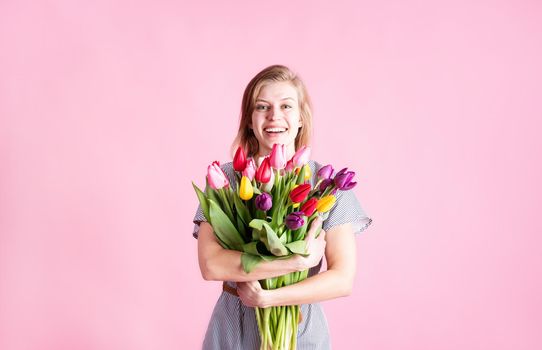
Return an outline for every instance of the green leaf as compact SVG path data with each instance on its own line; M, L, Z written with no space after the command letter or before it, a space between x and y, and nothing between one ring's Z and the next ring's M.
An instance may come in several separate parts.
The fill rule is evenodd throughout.
M243 269L246 273L250 273L258 264L262 262L262 258L259 256L246 253L241 254L241 262Z
M261 233L261 231L263 231L263 229L261 230L255 229L253 229L252 232L252 239L255 241L260 241Z
M293 232L293 240L291 241L296 241L301 240L305 238L306 233L311 221L310 221L297 230Z
M218 190L218 194L222 200L222 205L219 207L224 208L225 213L232 222L235 221L235 217L233 213L233 211L231 207L231 202L228 198L228 194L224 188Z
M239 232L244 239L246 236L246 230L245 228L246 226L242 219L238 216L236 216L237 230L238 228Z
M212 225L214 231L221 241L225 243L229 249L241 251L244 244L245 243L240 234L236 228L232 223L228 217L215 201L209 200L209 204L210 221Z
M296 184L300 184L304 183L305 177L305 168L303 165L300 170L296 180Z
M291 253L298 254L305 256L307 256L306 251L306 241L304 240L298 240L300 241L295 241L287 244L285 245Z
M218 197L216 190L212 189L208 183L205 190L205 194L206 194L208 199L215 201L217 203L222 204L219 198Z
M204 215L208 222L210 222L209 213L209 208L207 200L207 198L203 192L192 182L192 184L196 193L201 207Z
M236 210L238 214L246 225L250 224L251 218L249 211L246 206L241 200L239 196L235 195L233 197Z
M260 255L260 253L258 251L257 244L260 242L252 242L245 244L243 247L243 251L246 253L254 255Z
M268 223L264 222L263 226L265 229L265 235L267 239L267 243L266 245L270 252L274 255L279 256L283 256L288 254L288 251L275 232Z
M255 229L260 230L263 228L263 224L267 222L266 221L262 219L254 219L250 221L249 225L250 227Z

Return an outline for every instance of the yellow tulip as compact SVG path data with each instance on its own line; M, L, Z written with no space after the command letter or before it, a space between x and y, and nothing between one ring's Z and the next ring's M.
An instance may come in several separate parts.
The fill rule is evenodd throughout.
M328 211L332 208L336 201L336 199L334 195L328 195L318 200L318 202L316 206L316 210L321 213L324 213Z
M243 176L241 180L240 186L239 189L239 195L241 199L246 200L250 200L253 196L254 193L252 184L248 177L247 176Z
M308 164L306 164L304 165L305 171L305 176L304 180L307 181L312 177L312 173L310 168Z

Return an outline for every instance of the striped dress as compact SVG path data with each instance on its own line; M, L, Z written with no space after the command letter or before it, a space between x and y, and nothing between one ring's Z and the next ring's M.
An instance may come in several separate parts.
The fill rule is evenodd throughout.
M260 346L260 341L254 308L245 306L238 297L223 291L220 296L213 311L203 343L203 350L257 350ZM301 304L302 321L299 325L298 330L297 348L301 350L330 349L331 345L327 322L320 303ZM323 228L326 232L335 226L351 222L355 233L360 233L372 223L372 219L367 216L358 201L353 190L336 192L337 202L323 223ZM193 237L198 238L199 224L206 220L200 207L198 207L194 220L194 226ZM232 162L221 165L231 184L235 184L235 175ZM321 165L311 160L309 164L313 175L311 181L312 187L317 182L316 174ZM319 273L322 263L309 270L309 277ZM226 282L231 286L235 288L235 282Z

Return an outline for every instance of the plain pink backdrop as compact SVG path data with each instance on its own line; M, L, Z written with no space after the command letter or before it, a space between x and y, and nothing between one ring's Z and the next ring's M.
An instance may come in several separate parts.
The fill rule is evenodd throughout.
M360 182L355 191L374 224L357 238L359 258L356 286L350 297L324 303L335 349L407 350L490 349L542 349L542 276L541 163L542 5L537 1L333 1L233 1L229 2L129 1L44 1L4 0L0 2L0 350L199 349L220 284L201 280L191 222L197 203L190 181L203 185L206 166L213 160L229 161L229 147L235 135L242 92L250 77L269 64L288 64L304 78L314 102L314 159L354 168Z

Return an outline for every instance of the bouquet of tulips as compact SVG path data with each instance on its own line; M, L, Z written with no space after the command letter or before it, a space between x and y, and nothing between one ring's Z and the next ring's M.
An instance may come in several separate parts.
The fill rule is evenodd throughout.
M352 181L355 173L344 168L333 177L333 166L327 165L317 170L318 181L313 187L309 181L312 176L308 163L311 150L307 147L300 148L290 160L286 160L284 145L275 144L270 155L264 158L257 168L253 158L247 158L241 146L237 149L233 162L236 182L235 187L230 185L228 178L216 160L208 167L205 192L193 184L202 210L207 220L211 225L219 243L225 248L243 252L241 259L243 270L248 273L260 262L289 258L295 254L306 255L306 244L305 237L308 227L318 215L325 215L334 206L336 199L335 194L337 190L349 190L357 184ZM256 308L256 316L261 339L261 349L296 349L297 327L300 320L300 305L261 308ZM264 289L274 289L296 283L307 278L308 270L259 281Z

